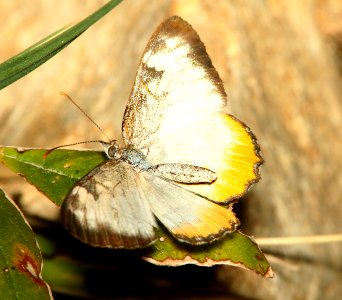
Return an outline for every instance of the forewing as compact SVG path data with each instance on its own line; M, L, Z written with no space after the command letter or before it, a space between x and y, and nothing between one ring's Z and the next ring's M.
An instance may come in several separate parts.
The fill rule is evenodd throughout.
M159 220L178 240L189 243L194 245L198 245L212 242L220 238L226 234L235 231L239 224L239 221L231 210L210 201L183 188L176 184L145 172L142 172L146 178L149 185L148 201L154 214Z
M173 163L180 163L203 167L215 171L218 180L209 185L184 185L183 187L194 191L217 202L224 202L241 196L259 177L259 166L262 161L255 138L245 125L231 116L223 112L226 102L226 96L221 79L214 68L202 42L191 26L179 17L172 17L161 24L153 35L147 46L137 73L136 80L125 113L123 123L123 137L126 144L131 145L145 152L149 161L155 165Z
M140 248L149 245L156 239L154 229L157 225L148 203L144 191L145 179L141 176L128 164L119 160L109 160L97 167L76 184L64 201L62 205L61 213L63 225L71 232L71 234L84 242L94 246L113 248Z

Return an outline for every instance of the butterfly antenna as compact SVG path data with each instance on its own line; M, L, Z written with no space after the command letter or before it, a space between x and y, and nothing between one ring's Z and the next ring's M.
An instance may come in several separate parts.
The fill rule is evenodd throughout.
M91 140L89 141L85 141L73 143L69 144L61 145L54 147L50 149L45 152L43 158L44 156L44 159L52 152L57 149L64 147L74 146L76 145L88 143L98 143L107 144L106 142L99 140Z
M60 92L60 95L62 95L66 97L72 104L76 106L89 121L98 128L103 135L110 141L110 139L101 127L85 112L71 97L67 94L63 92ZM75 143L76 144L65 145L60 147L76 145L78 144L80 143ZM80 142L81 145L81 143L88 143L86 142ZM91 142L96 142L94 141L88 141Z

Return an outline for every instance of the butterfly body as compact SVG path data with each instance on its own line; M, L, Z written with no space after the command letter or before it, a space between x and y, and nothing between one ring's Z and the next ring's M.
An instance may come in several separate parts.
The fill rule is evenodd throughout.
M109 143L103 143L108 159L121 159L141 171L147 171L151 174L161 177L168 180L185 183L210 183L216 180L216 174L212 171L202 167L178 163L167 163L156 165L151 164L148 160L147 156L141 151L131 146L121 149L118 145L117 141L115 139Z
M172 17L161 24L151 38L144 53L124 116L122 124L123 140L127 146L121 149L116 141L104 144L108 159L80 180L69 193L62 205L62 222L72 235L85 242L94 246L114 248L139 248L148 246L156 240L155 230L159 221L177 240L195 245L210 243L235 230L240 223L230 207L220 206L242 196L259 178L259 167L262 161L256 139L248 127L234 117L225 113L226 97L222 82L212 64L203 44L191 26L179 17Z

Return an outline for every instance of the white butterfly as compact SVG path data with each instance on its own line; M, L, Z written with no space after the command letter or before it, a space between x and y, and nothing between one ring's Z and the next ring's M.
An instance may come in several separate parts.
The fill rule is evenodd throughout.
M106 152L109 160L98 166L76 184L64 201L62 207L62 221L71 234L83 241L94 246L117 248L138 248L147 246L156 240L155 230L158 219L177 240L196 245L211 242L236 229L240 223L230 208L221 206L215 202L226 203L244 194L255 181L259 180L259 167L262 162L257 143L249 128L233 117L223 112L226 102L226 96L221 79L214 68L202 42L192 27L178 16L170 18L160 25L151 38L144 53L124 116L122 125L123 137L126 147L121 150L116 141L106 144Z

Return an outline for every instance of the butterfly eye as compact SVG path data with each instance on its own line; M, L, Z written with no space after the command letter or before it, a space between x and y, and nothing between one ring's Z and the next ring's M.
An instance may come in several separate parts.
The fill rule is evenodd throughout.
M121 152L118 144L116 140L112 141L106 152L107 152L107 156L112 159L119 159L121 156Z

